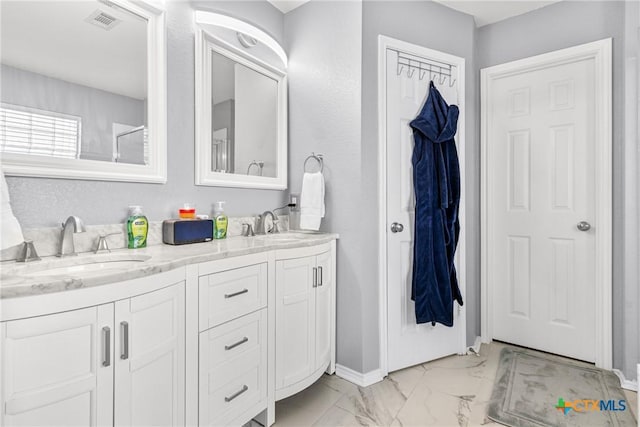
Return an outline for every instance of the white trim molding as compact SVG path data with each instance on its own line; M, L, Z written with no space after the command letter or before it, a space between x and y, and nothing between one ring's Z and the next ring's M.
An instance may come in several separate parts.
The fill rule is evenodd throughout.
M371 385L382 381L384 377L380 368L373 371L366 373L361 373L351 369L342 365L336 364L336 370L335 375L361 387L367 387Z
M619 378L621 387L624 389L632 391L638 392L638 380L631 380L627 379L623 372L617 369L613 369L612 372ZM638 370L640 375L640 365L637 366L639 366Z
M472 354L479 355L481 346L482 344L482 339L480 336L476 336L475 340L473 345L468 347L467 349L467 353L465 354Z
M465 145L465 134L466 130L465 119L465 59L460 57L382 35L378 35L378 42L378 186L378 210L379 214L378 231L379 319L379 339L380 369L382 377L388 375L388 335L387 318L388 314L387 281L388 274L387 267L388 258L387 247L387 236L388 224L386 200L387 195L386 112L387 101L386 94L387 67L386 60L386 49L392 49L402 51L420 57L428 58L455 66L459 103L458 130L456 140L458 152L460 171L461 195L459 209L459 215L461 227L458 247L456 251L457 261L456 265L459 285L462 296L466 298L466 209L465 160L466 156ZM458 346L458 354L462 355L466 353L467 348L466 337L466 304L460 308L460 315L458 320L463 326L459 329Z
M490 67L481 70L481 272L481 334L483 342L488 343L493 339L492 308L492 243L490 238L494 225L490 202L493 198L494 181L492 160L493 150L489 137L490 109L489 98L494 82L502 78L572 62L589 59L594 61L595 92L594 90L596 147L595 160L595 210L595 278L596 282L595 299L595 365L605 369L612 369L612 49L612 39L602 40Z

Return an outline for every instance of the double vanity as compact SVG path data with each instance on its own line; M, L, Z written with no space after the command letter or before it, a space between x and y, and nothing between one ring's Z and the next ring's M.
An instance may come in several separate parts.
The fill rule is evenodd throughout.
M0 392L2 425L112 425L121 426L160 425L242 425L254 419L266 426L275 421L275 401L299 392L317 380L325 372L335 372L335 275L336 235L319 233L283 233L252 237L235 237L220 241L181 246L158 245L139 250L115 250L108 254L84 254L67 258L47 258L30 264L3 263L0 293Z
M24 263L3 261L0 282L0 425L119 426L243 425L254 419L267 427L275 422L275 402L305 389L326 372L335 372L336 234L280 233L180 246L154 245L134 251L125 249ZM6 176L148 183L155 217L167 215L170 196L161 185L167 182L167 64L183 58L167 58L167 12L162 1L93 0L59 5L54 2L9 2L3 5L2 99L0 113L15 118L12 132L1 132L2 170ZM285 190L288 183L287 56L278 41L257 26L220 13L193 9L195 112L194 159L183 166L189 171L195 162L195 186ZM142 186L128 191L125 185L104 195L110 209L126 198L138 199ZM46 199L38 196L39 187L30 197L38 211L46 211ZM199 209L217 195L202 187ZM98 248L105 248L113 227L101 231ZM31 123L35 121L53 124L44 131ZM177 1L172 10L192 8ZM32 150L31 138L44 146ZM68 130L61 138L56 125ZM35 241L40 252L48 246ZM70 230L65 240L74 242ZM41 217L42 224L56 223ZM47 235L61 235L57 228Z

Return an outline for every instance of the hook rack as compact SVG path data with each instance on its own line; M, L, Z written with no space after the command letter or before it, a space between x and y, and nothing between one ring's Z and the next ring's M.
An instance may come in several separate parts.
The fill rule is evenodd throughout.
M307 165L310 160L314 160L318 163L319 167L319 172L322 173L323 171L324 164L323 159L323 155L321 154L316 154L315 152L311 152L313 153L305 159L303 168L304 172L308 172L307 169Z
M450 87L454 87L457 79L453 78L454 74L455 65L449 64L435 60L419 57L394 49L388 49L398 54L397 65L397 75L401 75L406 67L407 73L407 77L412 78L417 70L419 79L422 80L427 74L430 80L436 81L443 86L448 78Z

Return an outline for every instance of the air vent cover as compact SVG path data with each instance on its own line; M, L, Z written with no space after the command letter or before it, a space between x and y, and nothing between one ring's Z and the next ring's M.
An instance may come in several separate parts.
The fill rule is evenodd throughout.
M110 30L121 22L121 20L109 14L98 9L88 16L84 21L108 31Z

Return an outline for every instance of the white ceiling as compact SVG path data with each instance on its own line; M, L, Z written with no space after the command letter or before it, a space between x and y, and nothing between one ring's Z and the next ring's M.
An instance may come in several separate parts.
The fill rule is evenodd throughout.
M433 0L447 7L473 16L478 27L490 24L504 20L508 18L523 14L560 1L560 0L533 1L523 0L505 0L501 1L473 0Z
M531 1L527 0L504 0L500 1L490 0L432 0L450 8L473 16L478 27L493 23L543 7L562 0ZM311 0L267 0L284 13L286 13L306 3ZM374 0L363 0L366 1L376 1Z
M146 99L146 55L147 49L146 20L94 0L76 1L11 1L1 0L0 5L1 18L0 27L0 56L3 64L30 71L66 81L140 99ZM123 21L108 31L83 21L98 9Z

